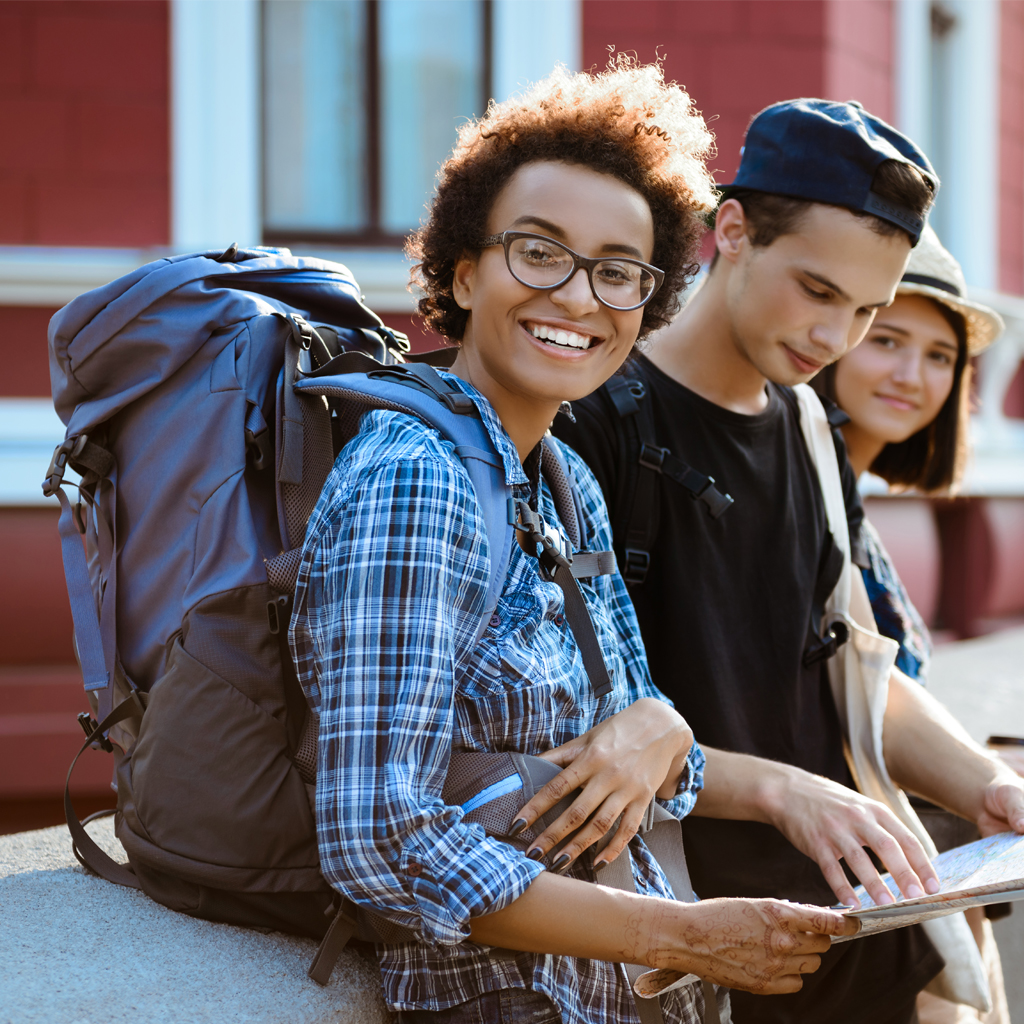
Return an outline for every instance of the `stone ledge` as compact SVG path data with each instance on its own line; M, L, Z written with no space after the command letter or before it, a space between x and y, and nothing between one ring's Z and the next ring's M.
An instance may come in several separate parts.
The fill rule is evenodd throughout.
M343 953L328 988L319 988L305 974L317 944L311 940L202 921L164 909L139 892L126 890L86 873L74 859L66 826L0 837L0 1024L165 1024L169 1021L244 1024L386 1024L391 1020L379 992L379 979L373 966L354 952ZM108 853L123 860L123 851L113 835L112 818L90 824L90 832Z

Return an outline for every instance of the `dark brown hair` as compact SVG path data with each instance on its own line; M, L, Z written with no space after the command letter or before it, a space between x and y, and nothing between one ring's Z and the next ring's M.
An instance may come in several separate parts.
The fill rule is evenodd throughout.
M814 203L808 200L746 189L728 191L726 198L736 199L743 208L748 224L748 236L753 245L761 247L769 246L781 236L798 232L804 216ZM879 166L873 178L871 189L885 200L904 206L922 217L934 202L933 187L912 165L894 160L887 160ZM866 212L850 210L856 217L866 220L873 231L884 237L890 237L900 233L910 237L904 229L893 223ZM718 254L716 249L711 266L715 264Z
M960 480L966 458L969 423L970 388L972 369L967 360L967 330L964 316L943 303L933 299L933 303L948 322L956 335L958 347L951 390L937 416L932 422L902 442L886 444L869 468L871 472L897 487L911 487L925 493L948 490ZM812 387L836 402L835 380L840 360L827 367L812 380Z
M525 164L547 160L579 165L613 176L636 190L647 201L653 217L654 243L652 262L666 273L662 288L643 309L640 338L669 322L679 307L678 294L699 269L698 248L704 229L702 216L715 206L714 185L703 160L713 153L713 138L688 95L677 84L665 82L659 65L640 65L620 54L606 71L595 75L558 69L524 95L499 104L492 101L483 117L462 126L455 149L439 172L438 186L425 223L411 238L406 250L415 262L412 282L426 293L417 306L429 325L447 338L460 340L469 314L458 306L451 291L457 260L478 254L493 203L513 174Z

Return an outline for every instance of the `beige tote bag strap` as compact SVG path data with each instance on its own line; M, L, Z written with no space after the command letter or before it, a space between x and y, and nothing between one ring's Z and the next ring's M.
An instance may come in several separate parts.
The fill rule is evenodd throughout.
M838 710L847 737L847 754L858 788L866 795L887 804L922 843L931 858L936 855L935 845L901 790L892 782L885 764L883 750L883 721L897 645L878 633L861 573L850 561L851 548L841 478L830 426L819 397L807 384L793 388L798 400L803 436L818 473L829 529L845 557L841 577L825 609L830 619L844 618L850 630L850 639L831 660L829 670ZM924 929L946 962L946 968L929 986L929 992L986 1012L992 1007L987 973L970 929L961 913L923 923Z

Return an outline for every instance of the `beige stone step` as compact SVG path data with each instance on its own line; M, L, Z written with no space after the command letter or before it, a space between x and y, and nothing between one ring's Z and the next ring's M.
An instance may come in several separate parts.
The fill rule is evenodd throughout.
M170 1021L226 1024L385 1024L391 1020L382 1002L376 968L354 952L344 952L328 987L320 988L305 975L317 944L310 940L201 921L163 908L136 891L124 889L86 873L74 859L66 826L0 837L0 1019L21 1024L166 1024ZM90 832L112 856L125 859L108 817L89 826Z

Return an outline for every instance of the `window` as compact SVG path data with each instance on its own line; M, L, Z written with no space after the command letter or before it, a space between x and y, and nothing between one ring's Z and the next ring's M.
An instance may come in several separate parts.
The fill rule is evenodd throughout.
M956 16L945 4L937 1L930 4L929 71L929 115L928 150L929 156L941 180L948 177L953 166L953 127L951 112L954 108L955 68L955 47L958 22ZM940 190L930 221L941 238L949 238L948 188Z
M263 0L264 161L264 234L267 241L305 240L376 245L398 244L406 233L417 226L433 189L437 169L453 146L459 123L484 111L490 91L491 0Z

